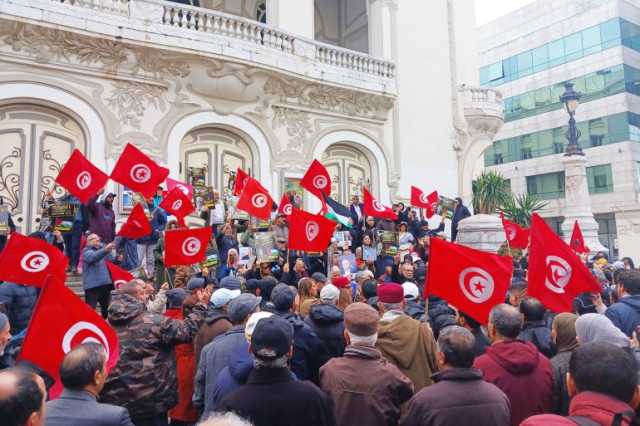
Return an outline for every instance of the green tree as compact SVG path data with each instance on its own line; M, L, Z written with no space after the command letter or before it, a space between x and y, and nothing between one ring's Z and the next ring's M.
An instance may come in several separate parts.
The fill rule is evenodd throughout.
M509 183L500 173L490 170L486 170L472 183L473 195L472 203L475 214L494 214L498 212L500 207L511 197L511 193Z
M547 206L548 202L544 201L535 195L526 194L522 194L514 196L511 193L510 196L505 199L499 208L506 218L517 223L522 226L527 227L531 226L531 218L532 214L541 210Z

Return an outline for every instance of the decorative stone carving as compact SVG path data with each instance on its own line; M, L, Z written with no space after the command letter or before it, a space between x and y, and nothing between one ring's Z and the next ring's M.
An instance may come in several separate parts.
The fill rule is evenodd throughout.
M464 219L460 222L458 227L457 242L464 245L480 250L496 253L506 239L502 223L499 217L482 214L478 214Z
M306 112L279 106L274 106L273 109L274 113L273 120L273 128L286 127L287 129L287 135L291 138L288 147L296 151L302 152L305 143L313 133L313 127L311 121L310 114Z
M104 99L108 105L115 111L119 118L121 123L136 128L140 128L140 118L144 116L146 108L153 107L157 110L165 112L166 106L162 96L165 91L163 87L131 81L127 82L115 82L109 96Z

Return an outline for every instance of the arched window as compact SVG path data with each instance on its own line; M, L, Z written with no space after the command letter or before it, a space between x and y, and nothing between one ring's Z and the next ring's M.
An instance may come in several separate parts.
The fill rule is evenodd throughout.
M258 22L266 24L267 20L267 14L266 1L262 0L263 1L258 1L256 8L256 19Z
M331 197L346 205L350 203L351 198L355 195L362 197L362 187L365 186L371 189L372 175L372 170L370 162L366 155L361 151L345 144L336 144L330 146L325 152L322 157L322 162L327 168L332 179Z

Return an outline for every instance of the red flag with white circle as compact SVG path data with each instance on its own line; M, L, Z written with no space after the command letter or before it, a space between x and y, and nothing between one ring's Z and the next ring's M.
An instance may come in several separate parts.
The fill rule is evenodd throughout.
M165 247L165 255L164 262L166 266L192 265L204 261L205 255L212 232L212 228L208 227L190 229L170 230L165 231L164 241Z
M330 176L325 166L317 160L314 159L300 182L301 186L323 201L324 198L322 194L329 195L331 191L331 181Z
M167 177L166 179L167 191L170 192L175 188L179 188L189 199L193 199L193 186L183 182Z
M330 243L331 239L337 224L321 215L315 215L293 207L292 212L288 219L289 226L288 248L291 250L300 250L310 252L322 252L326 250Z
M142 205L138 203L134 206L127 219L118 232L117 235L118 236L130 239L136 239L144 237L152 233L153 230Z
M237 208L246 212L250 215L263 220L269 220L271 213L273 204L273 200L267 190L256 180L252 178L249 178L243 189L237 204Z
M190 200L179 187L176 187L168 193L166 195L158 206L163 209L168 213L177 217L181 223L184 223L184 217L188 216L195 208Z
M286 216L290 216L292 213L293 205L291 201L287 195L286 194L282 196L282 198L280 204L278 208L278 213Z
M591 251L585 244L584 238L578 221L576 220L574 224L570 241L569 245L576 253L581 254L587 254Z
M240 168L238 168L236 173L234 185L232 194L235 196L239 196L242 192L249 179L251 178L245 171Z
M134 191L140 193L147 198L153 197L158 187L167 177L169 173L169 169L160 166L149 157L129 142L123 151L115 165L110 177L115 181Z
M371 195L369 191L365 188L363 188L364 198L363 202L364 208L363 208L365 216L371 216L376 218L387 219L394 221L397 220L397 214L389 207L382 205L382 203Z
M105 261L106 265L111 277L113 285L117 289L124 284L134 279L133 275L129 272L121 268L109 261Z
M429 269L425 285L425 293L439 296L455 307L483 324L487 323L490 310L499 303L504 303L506 294L511 281L513 265L511 257L501 256L452 243L436 238L432 238L429 257Z
M101 189L105 186L108 180L108 175L103 172L91 163L78 149L74 150L64 166L60 171L56 178L56 182L63 187L72 195L79 199L81 203L85 204Z
M515 248L524 249L528 247L529 243L529 238L530 234L529 229L524 228L514 222L507 220L502 213L500 215L502 222L505 235L510 247Z

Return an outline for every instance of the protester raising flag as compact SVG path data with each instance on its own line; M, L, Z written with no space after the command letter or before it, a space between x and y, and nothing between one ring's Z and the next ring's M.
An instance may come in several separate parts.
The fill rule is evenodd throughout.
M286 216L290 216L292 212L293 206L292 202L286 194L285 193L282 197L280 204L278 208L278 213Z
M56 182L63 187L72 195L79 199L81 203L85 204L101 189L105 186L108 180L108 175L103 172L92 164L78 149L74 150L64 166L56 178Z
M129 272L117 266L109 261L105 262L115 289L117 289L122 285L134 279L133 275Z
M169 173L168 169L160 166L132 144L127 145L117 161L111 174L111 178L115 181L136 192L139 192L147 198L153 197L158 187L167 177Z
M193 199L193 186L186 183L175 180L169 177L166 178L167 191L170 192L175 188L179 188L189 199Z
M315 215L299 209L294 208L289 220L288 248L292 250L300 250L310 252L322 252L327 249L336 226L334 222L320 215Z
M321 200L323 200L323 194L326 195L330 193L331 183L330 175L324 165L317 160L314 159L300 182L301 186L313 194Z
M274 202L268 191L256 180L252 178L249 178L243 189L237 204L237 209L242 210L253 216L263 220L269 220Z
M117 236L135 240L136 239L144 237L152 233L153 230L149 221L141 204L137 203L130 213L126 221L122 226L117 234Z
M328 210L327 211L324 216L329 219L339 223L348 228L352 228L352 224L350 222L351 217L350 214L350 210L345 206L339 203L327 195L323 195L324 199L324 204Z
M539 215L534 213L532 217L531 238L529 253L528 295L537 298L549 309L555 312L571 312L573 299L584 292L601 292L602 288L584 264L568 245L557 236Z
M412 206L426 209L426 214L427 218L431 218L435 214L437 206L439 199L438 193L439 192L435 191L427 195L421 190L415 186L411 186L411 204Z
M234 185L232 192L234 196L239 196L242 192L246 184L251 177L245 172L242 169L238 168L236 173Z
M578 254L587 254L591 251L585 244L583 235L578 221L576 220L574 224L570 241L570 247Z
M206 250L211 236L212 230L209 226L202 228L165 231L165 256L164 260L165 266L193 265L204 260Z
M42 287L48 275L64 280L68 260L61 251L52 245L41 239L29 237L15 232L10 235L8 242L0 255L0 280L38 287Z
M103 346L107 356L105 378L111 368L115 366L119 357L119 343L117 335L105 320L65 286L63 281L53 276L49 276L41 292L30 322L18 359L32 363L41 369L54 379L54 385L49 391L49 397L53 399L57 398L63 389L59 379L59 368L66 353L81 343L92 342L98 343Z
M500 212L500 217L502 221L503 226L506 238L508 242L510 247L514 248L523 249L527 248L529 244L529 238L530 234L529 230L520 226L516 223L505 219L504 214Z
M179 187L174 187L163 199L158 206L163 209L168 213L175 216L184 227L184 218L194 211L194 207L191 201Z
M513 265L511 257L497 255L447 242L437 238L432 238L429 257L429 268L425 288L427 294L437 295L466 314L483 324L487 323L490 310L496 305L504 302L507 291L511 281Z
M373 197L367 189L363 187L364 199L364 214L367 216L371 216L377 218L392 220L393 221L397 220L397 214L390 208L383 205L378 200Z

